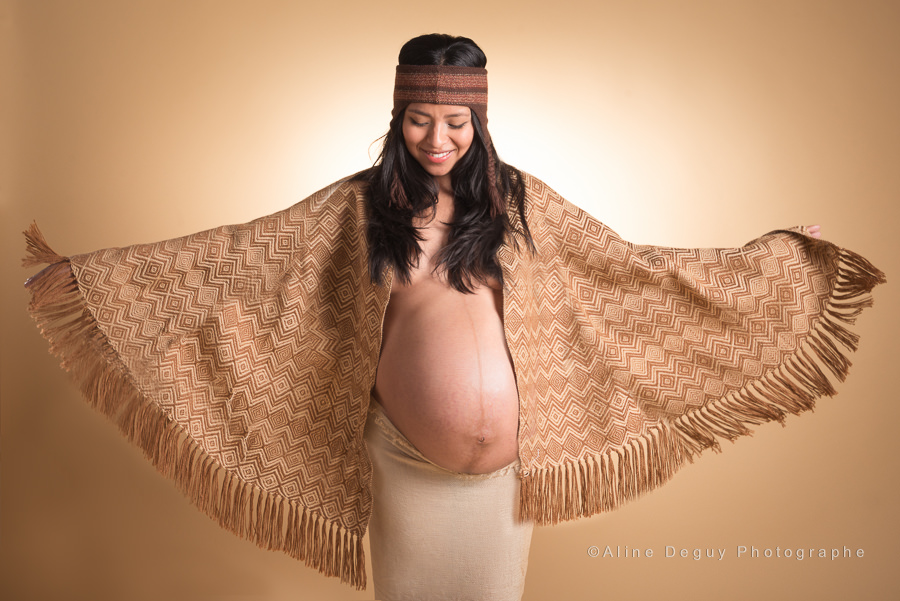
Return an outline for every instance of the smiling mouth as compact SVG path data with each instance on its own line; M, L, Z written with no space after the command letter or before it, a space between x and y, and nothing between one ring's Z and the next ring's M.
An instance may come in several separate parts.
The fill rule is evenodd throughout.
M449 150L443 152L435 153L424 151L424 154L428 157L430 161L437 163L443 162L449 157L452 152L453 151Z

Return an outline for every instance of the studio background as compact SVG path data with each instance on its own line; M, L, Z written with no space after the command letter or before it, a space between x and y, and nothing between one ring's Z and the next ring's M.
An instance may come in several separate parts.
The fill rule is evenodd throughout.
M2 212L2 486L0 490L0 597L12 600L217 600L372 599L279 553L263 551L220 528L198 510L101 416L84 403L26 314L23 231L35 219L55 250L63 254L165 239L274 212L371 163L389 119L395 59L401 43L420 33L443 32L472 37L486 51L490 76L489 129L503 159L539 177L632 242L688 247L738 246L772 229L821 222L825 238L859 252L887 273L890 282L876 290L876 306L858 321L862 342L847 382L812 413L788 419L786 430L773 423L680 471L668 485L613 513L535 532L524 599L897 599L900 520L897 366L900 164L900 1L523 1L431 3L385 2L6 0L0 3L0 43L2 47L0 201ZM865 555L849 559L737 558L738 545L783 549L848 547ZM654 558L589 558L591 546L654 549ZM664 558L666 548L724 548L724 560Z

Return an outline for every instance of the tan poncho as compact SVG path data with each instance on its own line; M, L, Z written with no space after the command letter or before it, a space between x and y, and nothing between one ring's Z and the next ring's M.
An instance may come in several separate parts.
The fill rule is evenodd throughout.
M366 205L363 183L343 180L283 211L242 225L226 226L163 242L103 250L66 258L52 252L34 225L27 234L31 255L26 264L52 263L27 284L34 296L29 310L92 404L113 418L164 474L174 478L190 498L223 526L267 548L282 550L325 573L362 588L366 584L362 542L371 510L371 468L362 436L380 350L382 321L391 288L370 283L365 233ZM834 393L826 373L843 379L858 338L845 328L872 301L868 293L885 276L859 255L795 231L776 231L737 249L676 249L632 245L534 178L525 175L527 218L538 250L535 254L510 244L498 252L504 276L504 323L520 396L521 508L524 516L544 525L609 510L664 482L701 450L749 432L747 427L811 408L816 397Z

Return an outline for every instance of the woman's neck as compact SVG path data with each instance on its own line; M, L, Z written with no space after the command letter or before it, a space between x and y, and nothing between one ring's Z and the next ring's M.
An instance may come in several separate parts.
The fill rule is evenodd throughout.
M452 178L449 174L438 176L433 178L437 185L439 193L439 197L448 196L452 199L453 193Z

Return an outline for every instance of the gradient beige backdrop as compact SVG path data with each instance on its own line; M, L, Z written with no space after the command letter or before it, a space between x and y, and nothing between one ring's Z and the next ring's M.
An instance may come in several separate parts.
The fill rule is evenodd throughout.
M898 391L898 201L900 186L900 1L531 1L381 2L26 0L0 3L3 54L2 241L2 598L10 600L220 600L371 599L276 553L265 552L221 529L197 510L101 417L81 401L25 314L22 229L36 219L57 251L68 254L180 235L273 212L370 163L369 145L386 130L396 52L409 37L435 30L470 36L484 46L491 75L490 128L502 158L538 176L634 242L682 246L737 246L773 228L820 222L827 238L865 254L894 280L877 291L877 307L861 318L862 346L848 381L813 413L769 426L680 472L669 485L614 513L535 532L525 599L898 599ZM737 546L863 549L862 559L736 558ZM652 559L589 558L590 545L652 548ZM722 560L664 558L665 547L726 549Z

